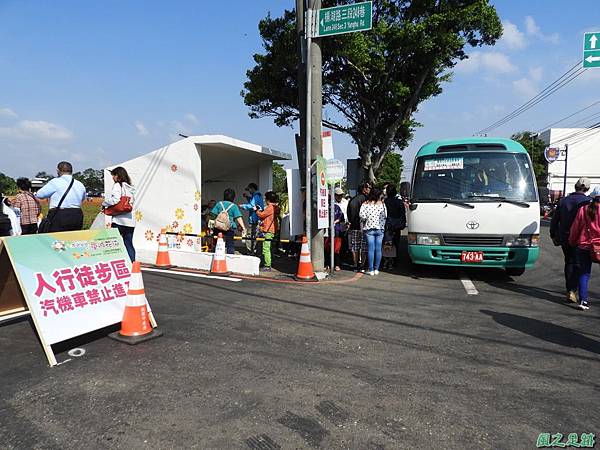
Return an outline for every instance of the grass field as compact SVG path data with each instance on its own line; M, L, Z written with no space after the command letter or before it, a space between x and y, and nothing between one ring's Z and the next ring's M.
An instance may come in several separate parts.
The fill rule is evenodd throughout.
M102 198L90 198L83 203L82 208L84 216L83 229L88 229L100 211L100 207L103 200ZM48 210L48 200L41 200L42 212L45 216Z

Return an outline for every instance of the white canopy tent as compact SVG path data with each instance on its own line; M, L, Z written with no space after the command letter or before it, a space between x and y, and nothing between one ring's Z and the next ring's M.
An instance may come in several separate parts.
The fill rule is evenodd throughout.
M272 161L277 160L290 160L291 155L222 135L203 135L186 138L131 160L106 168L104 176L105 192L110 192L113 182L109 172L113 167L122 166L127 170L135 187L134 216L136 220L134 244L139 262L153 263L156 255L158 235L162 227L174 233L197 234L201 232L201 208L211 200L222 200L225 188L233 188L236 193L236 203L243 203L242 191L250 182L255 182L263 193L272 187ZM200 239L181 235L173 238L171 257L173 263L184 267L205 268L210 267L210 255L193 258L200 250ZM258 258L237 256L227 260L230 270L243 273L258 273Z

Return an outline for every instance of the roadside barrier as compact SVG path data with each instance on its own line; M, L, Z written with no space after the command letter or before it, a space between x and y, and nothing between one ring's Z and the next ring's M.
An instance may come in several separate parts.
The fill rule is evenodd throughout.
M303 236L302 240L302 244L300 256L297 273L294 278L298 281L317 281L313 268L310 255L310 250L308 246L308 241L306 236Z
M296 243L300 244L304 241L300 240L296 241L297 240L278 239L272 238L274 239L269 239L257 237L235 236L234 235L233 239L239 241L254 241L263 242L267 241L271 242L290 243ZM187 233L169 232L164 233L168 235L202 238L213 237L212 235L204 233L196 234Z
M212 263L211 270L211 274L215 274L220 275L227 276L231 274L227 269L225 245L223 238L222 233L219 233L218 236Z
M165 269L166 268L170 268L172 267L169 254L166 229L162 227L159 239L158 249L155 266L156 267Z
M121 342L133 345L161 336L162 332L153 328L151 322L155 323L148 305L142 278L140 262L133 262L131 276L129 283L125 308L120 332L110 333L109 337Z

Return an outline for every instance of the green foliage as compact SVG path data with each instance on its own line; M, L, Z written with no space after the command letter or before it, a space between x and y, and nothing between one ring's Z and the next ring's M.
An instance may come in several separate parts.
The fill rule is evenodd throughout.
M103 192L104 186L103 171L89 168L81 172L73 173L73 177L79 181L85 186L88 191L94 191Z
M528 131L522 131L512 135L511 138L523 145L529 154L532 160L538 186L547 186L548 165L544 155L544 152L546 145L543 141L539 139L535 133Z
M282 164L275 162L274 161L272 166L273 174L273 191L280 195L287 192L287 176L284 168Z
M0 172L0 194L9 195L14 195L18 192L18 188L14 179Z
M398 190L400 184L402 168L403 168L403 162L400 154L394 152L390 152L385 156L381 165L378 177L378 182L381 184L390 183L394 185Z
M54 178L54 175L48 174L47 172L43 171L39 172L35 175L35 178L45 178L49 180Z
M502 26L495 9L487 0L440 0L436 1L374 0L373 5L373 29L367 32L352 33L321 39L323 59L323 103L325 110L323 124L327 127L350 135L356 144L366 175L373 181L379 173L388 152L404 149L412 138L414 129L420 125L412 118L420 103L441 93L443 83L450 80L452 67L460 60L467 58L465 48L493 44L502 35ZM242 95L252 118L272 117L277 126L289 126L299 118L299 70L301 63L297 48L294 11L286 11L282 17L273 18L269 15L258 24L265 52L254 56L255 66L248 72ZM347 4L347 0L323 0L323 7Z

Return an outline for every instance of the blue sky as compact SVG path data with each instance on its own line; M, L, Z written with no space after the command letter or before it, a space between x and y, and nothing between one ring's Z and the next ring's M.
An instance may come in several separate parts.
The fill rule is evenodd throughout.
M76 170L104 167L147 152L178 139L177 134L224 134L294 154L294 129L276 127L270 119L251 120L239 94L254 53L262 49L256 24L268 12L279 16L285 7L292 8L293 0L267 0L216 2L178 1L33 1L0 0L0 171L13 176L32 176L39 170L53 171L57 160L72 160ZM417 148L431 139L471 135L519 106L581 59L582 31L600 30L600 7L595 0L579 0L575 6L565 8L565 1L543 0L520 2L506 0L493 2L505 26L505 37L495 46L469 50L472 59L457 66L453 81L445 86L443 94L423 104L416 118L423 124L404 156L408 166ZM505 137L520 129L537 129L599 99L600 69L591 70L535 108L494 132ZM355 147L347 137L334 132L335 157L344 159L357 156Z

